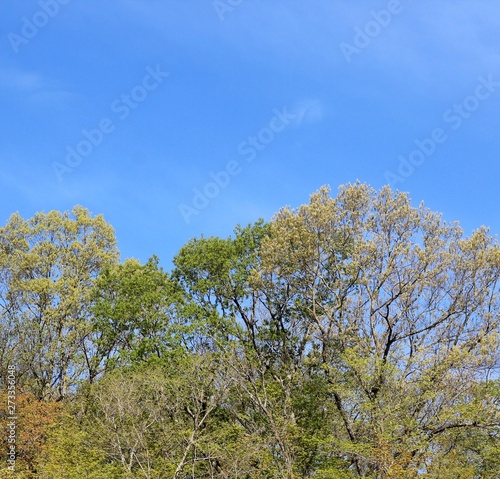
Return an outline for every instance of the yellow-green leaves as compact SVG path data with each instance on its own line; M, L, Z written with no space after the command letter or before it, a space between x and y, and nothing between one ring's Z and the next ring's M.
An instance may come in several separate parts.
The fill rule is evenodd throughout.
M44 399L66 399L72 416L57 422L39 459L39 477L118 477L226 479L239 478L327 479L498 478L500 410L500 247L484 227L466 237L457 223L448 223L422 204L413 205L409 196L386 187L379 191L359 182L341 187L335 197L325 186L311 196L309 203L296 208L282 208L268 224L261 221L243 228L237 227L232 238L203 237L189 241L175 258L173 274L164 273L155 257L143 265L133 259L118 264L112 229L101 217L92 218L84 208L74 208L73 215L51 212L26 220L15 214L0 231L0 261L1 367L16 361L20 385Z
M100 216L92 217L87 209L77 206L71 213L52 211L48 213L38 213L32 218L25 220L15 213L0 231L0 267L2 283L0 290L0 318L2 330L9 339L5 347L10 351L8 360L16 364L21 374L20 383L32 389L39 398L64 397L78 381L85 368L85 341L90 330L89 313L91 287L96 277L105 266L117 261L118 257L113 228ZM1 363L0 367L5 368L6 364Z
M411 477L419 470L432 469L443 451L437 444L450 428L460 428L473 434L476 428L494 428L500 424L500 414L494 395L484 394L481 401L474 400L475 392L497 374L499 366L499 247L483 227L467 238L456 223L449 224L422 204L413 207L407 194L393 192L387 186L378 192L363 184L341 186L337 197L331 198L326 187L311 196L310 203L294 210L285 208L276 215L270 225L270 236L264 240L261 250L260 293L274 298L275 308L285 315L287 328L298 341L306 331L309 352L330 383L341 425L342 444L351 444L343 450L359 474L371 474L375 477ZM372 452L360 454L366 447Z

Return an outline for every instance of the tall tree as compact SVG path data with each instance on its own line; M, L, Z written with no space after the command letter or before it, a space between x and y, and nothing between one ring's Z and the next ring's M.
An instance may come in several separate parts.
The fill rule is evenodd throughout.
M330 396L338 424L332 446L339 456L349 457L359 477L413 477L440 461L439 457L461 449L454 431L461 430L467 437L480 431L498 434L500 415L494 380L499 377L499 306L500 248L484 227L465 237L459 225L445 223L440 216L421 205L413 208L407 195L393 192L387 187L378 192L360 183L341 188L337 198L331 198L326 187L312 195L310 204L295 210L285 208L274 218L270 235L262 245L262 280L283 295L294 294L292 313L303 323L311 342L309 361L315 361L330 385Z
M90 294L95 279L106 265L116 262L118 258L113 228L100 216L92 217L88 210L76 206L70 214L53 211L46 213L38 213L32 218L25 220L18 214L12 215L6 225L0 229L0 327L3 346L0 368L3 372L9 363L17 365L19 386L29 388L39 398L64 398L86 371L82 350L91 325L89 318Z
M216 327L212 337L233 350L231 363L239 401L230 405L235 418L251 428L263 423L281 477L309 476L332 467L354 477L411 477L433 469L450 450L462 450L457 438L477 437L477 431L487 431L492 439L498 432L500 419L494 379L498 378L499 356L499 301L500 249L484 227L465 237L458 224L449 224L423 205L413 207L407 195L385 188L378 192L363 184L343 186L335 199L326 187L312 195L310 203L297 209L283 208L264 230L238 229L234 239L209 238L192 241L178 255L174 272L195 302ZM321 418L322 429L315 435L308 427L313 414ZM310 399L304 408L304 400L311 388ZM253 243L251 250L237 246ZM327 465L332 455L339 460ZM225 331L226 344L219 331ZM465 434L453 436L457 429Z
M263 439L261 450L262 457L269 457L273 476L286 478L305 477L317 472L318 462L322 459L325 470L340 472L343 468L342 460L332 459L325 447L329 433L324 406L326 390L321 384L324 380L309 367L307 358L311 343L309 336L312 325L308 326L302 314L298 314L296 305L297 291L293 284L286 285L272 278L262 279L263 263L262 246L282 240L272 233L274 226L260 222L245 228L238 227L233 238L201 238L188 243L174 260L176 267L172 275L178 279L200 311L200 317L208 319L204 332L213 348L225 352L228 363L227 372L232 378L231 400L224 406L235 422L245 428L248 433L258 435Z

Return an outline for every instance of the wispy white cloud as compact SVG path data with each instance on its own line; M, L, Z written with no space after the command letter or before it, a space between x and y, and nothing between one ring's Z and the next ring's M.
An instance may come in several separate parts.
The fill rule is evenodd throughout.
M323 104L320 100L316 99L305 99L298 102L292 110L297 116L296 122L296 126L307 124L319 123L323 120L325 113L325 108Z
M13 69L0 69L0 88L22 92L31 92L49 87L50 83L39 74L35 72L30 72Z
M74 97L74 94L61 87L60 82L52 80L41 75L40 73L31 71L24 71L17 69L9 69L5 68L0 70L0 89L15 95L21 95L30 102L36 105L47 106L47 105L58 106L65 104Z
M65 105L75 97L73 93L63 90L57 90L53 91L38 91L29 96L29 101L38 105L47 105L58 106Z

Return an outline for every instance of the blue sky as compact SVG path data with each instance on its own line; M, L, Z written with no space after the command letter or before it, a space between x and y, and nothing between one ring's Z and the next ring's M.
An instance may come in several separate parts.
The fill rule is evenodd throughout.
M36 211L67 210L78 203L103 216L114 226L123 258L136 257L143 261L156 253L167 268L179 248L192 236L229 235L235 226L270 217L282 206L303 204L320 185L329 184L334 194L340 184L361 180L378 189L387 183L410 193L415 205L422 201L449 221L458 220L467 232L484 224L495 234L500 233L498 186L500 167L500 4L487 0L386 0L382 1L324 0L5 0L0 7L0 122L0 220L3 225L13 211L30 218Z

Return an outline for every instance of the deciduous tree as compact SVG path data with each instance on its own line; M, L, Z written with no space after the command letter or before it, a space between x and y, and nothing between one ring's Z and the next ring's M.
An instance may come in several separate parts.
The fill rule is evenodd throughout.
M4 378L8 364L16 364L20 384L29 387L38 398L63 398L87 371L83 355L86 338L90 330L89 311L91 286L104 266L117 261L118 257L113 228L100 216L92 217L87 209L75 207L71 214L54 211L47 213L38 213L27 221L18 214L12 215L6 225L0 229L0 339L3 343L3 352L0 370Z

